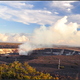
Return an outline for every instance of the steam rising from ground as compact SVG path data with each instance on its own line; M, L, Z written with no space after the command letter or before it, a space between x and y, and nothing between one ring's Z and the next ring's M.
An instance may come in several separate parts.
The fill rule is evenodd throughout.
M53 47L54 44L59 45L63 45L76 46L80 46L80 31L77 31L77 28L80 26L76 23L71 23L73 22L67 23L67 16L64 17L56 22L55 24L49 27L43 26L41 26L41 27L34 30L33 36L30 40L30 41L23 44L19 46L20 53L19 51L20 56L22 54L23 54L27 55L28 53L29 52L37 48L52 47Z

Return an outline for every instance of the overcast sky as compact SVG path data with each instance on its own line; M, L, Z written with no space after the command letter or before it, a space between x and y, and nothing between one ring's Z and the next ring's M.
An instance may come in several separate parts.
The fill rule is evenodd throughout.
M29 41L28 36L31 37L31 36L36 28L40 28L38 27L45 25L43 26L49 27L55 24L57 20L58 20L64 17L65 16L67 16L67 21L68 19L67 23L73 22L74 23L78 23L76 24L80 25L80 1L0 1L0 37L1 35L0 40L2 42L10 41L15 42L26 42L28 39ZM76 29L79 30L79 27Z

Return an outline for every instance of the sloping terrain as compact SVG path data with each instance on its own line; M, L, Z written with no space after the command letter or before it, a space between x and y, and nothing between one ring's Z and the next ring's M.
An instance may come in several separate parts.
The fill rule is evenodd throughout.
M30 65L35 68L39 71L46 73L50 73L53 77L54 75L55 74L63 76L70 76L74 78L76 78L77 75L80 79L80 55L73 55L67 56L63 55L59 55L45 56L36 56L38 57L31 56L27 56L13 55L9 56L11 55L8 56L2 56L0 57L0 61L1 65L3 63L10 63L16 60L17 61L19 61L23 63L24 62L28 62L29 64ZM58 69L59 60L60 58L60 65L62 69Z
M79 79L80 80L80 55L66 55L68 56L64 55L45 55L46 53L49 54L47 53L51 54L49 53L53 54L51 52L55 50L55 52L61 52L61 48L63 51L63 49L67 49L63 52L66 53L68 53L73 50L73 51L76 50L74 51L79 51L80 53L80 48L75 47L73 48L69 47L71 48L67 47L62 48L64 47L55 47L57 48L50 50L52 49L43 49L37 50L39 49L32 51L35 53L29 56L30 55L26 56L28 55L21 55L17 54L11 55L6 55L8 56L2 55L0 57L0 64L4 63L9 64L7 63L12 63L14 61L19 61L23 63L24 62L28 62L29 64L30 65L35 68L39 71L46 73L50 73L53 77L54 75L54 74L62 76L70 76L74 78L74 80L77 76ZM60 69L58 69L59 67L58 68L59 62L60 60ZM37 53L40 54L42 54L37 56ZM35 52L36 51L38 52Z
M47 72L52 74L53 76L53 74L66 75L70 75L74 77L76 77L76 74L79 73L80 75L80 55L76 55L68 56L59 55L57 56L41 56L36 59L35 59L28 61L29 64L34 67L38 70L43 72ZM59 60L60 58L60 66L63 66L63 69L58 69Z

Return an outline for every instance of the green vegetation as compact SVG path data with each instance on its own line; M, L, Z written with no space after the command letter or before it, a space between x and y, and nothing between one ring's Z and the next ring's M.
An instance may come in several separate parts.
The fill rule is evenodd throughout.
M64 66L60 66L60 69L64 69L65 67Z
M77 65L79 64L75 62L74 64Z
M6 80L11 79L15 79L18 80L16 79L21 80L25 79L23 80L32 79L36 79L34 80L41 79L48 79L59 80L59 78L57 77L53 77L48 73L44 73L37 71L36 70L36 69L30 66L27 62L23 63L23 64L18 61L14 61L14 62L7 65L5 64L0 64L0 80L6 79Z

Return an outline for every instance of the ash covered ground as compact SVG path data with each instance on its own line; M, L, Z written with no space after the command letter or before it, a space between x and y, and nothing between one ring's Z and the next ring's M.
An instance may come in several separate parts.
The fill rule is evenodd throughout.
M46 73L50 73L53 77L55 75L53 74L64 76L70 76L74 78L76 78L77 75L80 80L80 55L76 53L75 55L59 55L61 54L57 55L52 54L52 52L50 52L50 55L48 50L47 53L42 50L41 52L39 50L35 51L32 51L34 52L30 55L19 55L19 53L16 53L5 56L6 55L1 55L0 58L0 64L5 63L7 64L12 62L15 61L19 61L23 63L24 62L28 62L29 64L30 65L35 68L39 71ZM60 64L61 68L59 69L58 70L59 61L60 59ZM59 50L61 53L62 49L61 52L60 49L56 50L59 52ZM40 53L44 53L42 54L44 55L41 54L40 56ZM68 50L67 51L68 53ZM72 50L71 51L72 53Z

